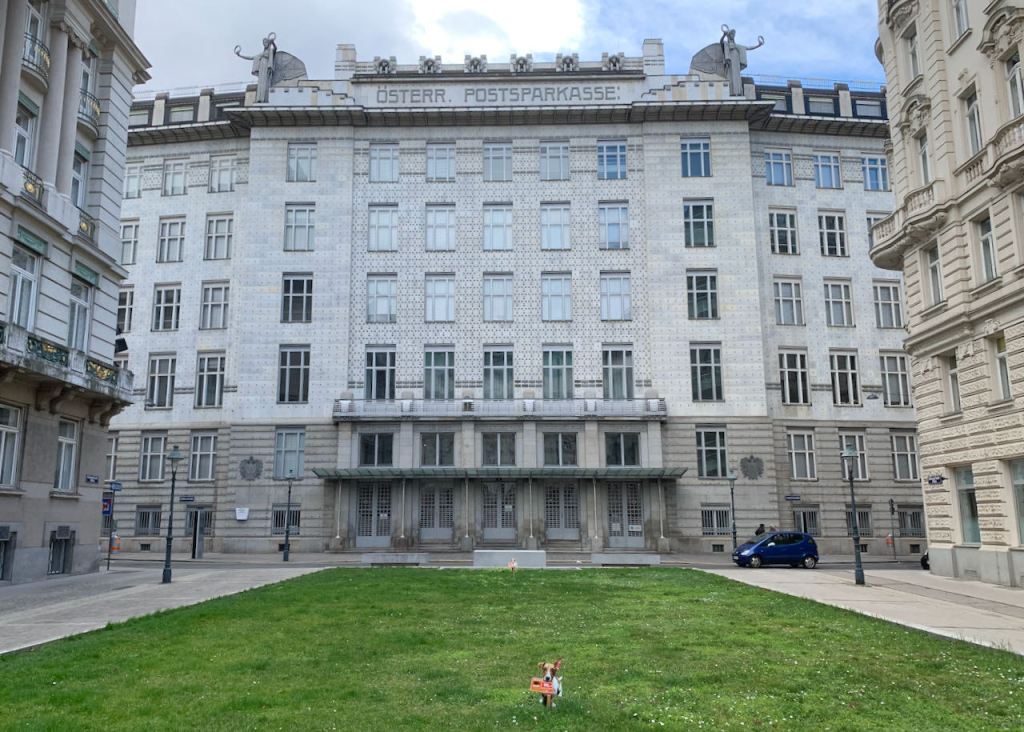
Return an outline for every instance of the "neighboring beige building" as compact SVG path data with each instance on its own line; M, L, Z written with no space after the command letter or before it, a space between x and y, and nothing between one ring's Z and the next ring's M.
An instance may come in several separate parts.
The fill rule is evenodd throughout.
M913 358L913 386L919 421L922 472L932 572L1010 585L1024 585L1024 278L1024 79L1020 65L1024 17L1021 3L973 0L880 0L878 56L885 66L892 140L892 175L897 211L874 227L873 261L880 266L904 271L910 332L905 347Z
M118 264L120 204L132 84L145 80L148 63L132 40L135 0L74 0L45 2L0 0L0 255L0 582L22 582L52 575L89 571L98 568L107 423L130 401L132 377L114 366L116 309L119 283L126 271Z

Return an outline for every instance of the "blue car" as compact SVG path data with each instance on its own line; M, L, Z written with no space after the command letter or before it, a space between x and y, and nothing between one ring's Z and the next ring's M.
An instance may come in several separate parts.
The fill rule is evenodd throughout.
M813 537L806 533L782 531L784 532L771 532L755 537L737 547L732 556L733 562L742 567L758 568L768 564L788 564L793 567L802 566L809 569L815 568L819 560L817 546Z

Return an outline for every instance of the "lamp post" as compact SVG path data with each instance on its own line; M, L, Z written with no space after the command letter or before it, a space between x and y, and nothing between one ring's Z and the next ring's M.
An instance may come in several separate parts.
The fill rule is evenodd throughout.
M171 488L166 539L165 556L162 578L162 583L170 583L172 578L171 558L173 535L173 514L175 495L177 465L184 457L177 446L173 446L171 451L167 458L171 464Z
M735 512L735 503L734 490L737 477L733 468L730 468L726 477L729 481L730 489L730 511L733 549L735 550L738 545Z
M858 458L858 452L852 445L846 444L843 449L841 456L846 468L849 482L851 503L851 517L855 562L855 584L864 585L865 581L861 557L859 525L854 489L854 468L855 462Z
M285 537L283 551L283 561L288 563L290 554L290 508L293 482L302 479L294 477L294 469L289 468L286 479L288 488L287 493L285 516Z

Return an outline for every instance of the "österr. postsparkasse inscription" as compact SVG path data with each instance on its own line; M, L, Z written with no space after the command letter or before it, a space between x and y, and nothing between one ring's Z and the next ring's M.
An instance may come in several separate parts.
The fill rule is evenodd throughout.
M525 85L442 87L397 87L389 85L377 87L374 99L378 105L450 105L463 106L490 105L581 104L618 102L624 99L617 85L593 84L589 85Z

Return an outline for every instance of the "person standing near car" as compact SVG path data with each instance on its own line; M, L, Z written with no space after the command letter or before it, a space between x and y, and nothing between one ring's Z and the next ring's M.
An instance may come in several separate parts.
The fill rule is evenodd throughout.
M761 522L754 533L755 536L759 536L765 533L765 525Z

